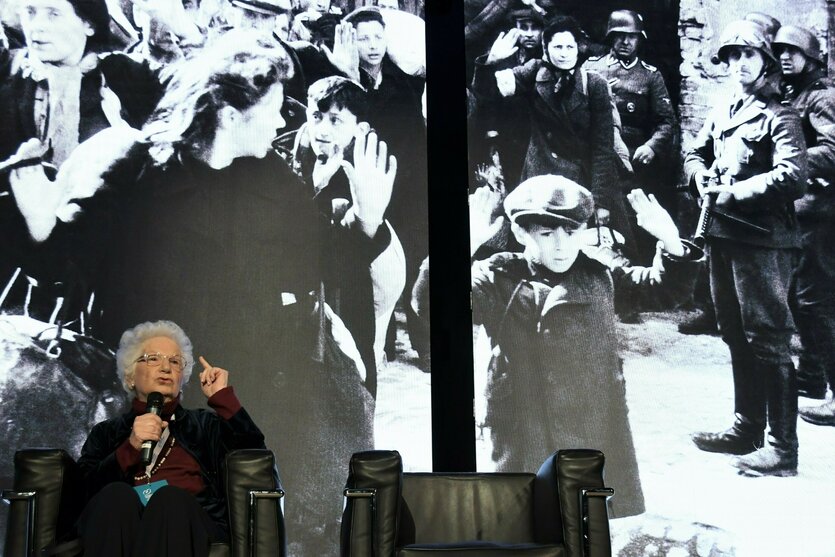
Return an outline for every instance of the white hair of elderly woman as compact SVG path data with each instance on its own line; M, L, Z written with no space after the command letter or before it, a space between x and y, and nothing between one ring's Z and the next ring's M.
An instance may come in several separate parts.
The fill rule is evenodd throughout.
M143 353L143 345L147 340L157 337L166 337L177 343L186 362L182 371L184 385L188 382L191 374L194 361L193 354L193 344L181 327L172 321L162 320L152 322L143 322L124 332L121 337L116 355L117 370L124 389L129 393L133 392L133 383L136 361Z

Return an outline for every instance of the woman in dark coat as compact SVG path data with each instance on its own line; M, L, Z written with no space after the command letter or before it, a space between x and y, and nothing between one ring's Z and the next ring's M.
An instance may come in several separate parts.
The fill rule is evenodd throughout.
M102 304L102 335L110 344L127 324L166 315L190 330L195 342L227 355L229 367L248 370L235 384L261 426L270 448L276 449L285 487L296 495L287 513L296 538L335 540L341 503L325 494L338 492L345 477L332 463L346 461L353 451L373 447L373 402L360 376L322 332L314 293L320 291L322 259L337 250L369 257L368 264L389 244L390 236L382 221L396 169L377 154L376 134L357 138L354 156L354 204L339 223L322 223L309 191L282 159L269 149L277 128L282 128L283 84L292 71L286 51L270 37L231 30L186 63L169 68L171 81L155 115L141 132L114 131L82 146L93 150L103 143L124 153L100 176L73 180L77 184L101 183L100 191L70 193L47 218L55 225L50 235L100 238L108 269L96 288ZM328 554L332 550L313 547L310 554Z
M608 84L600 75L578 68L579 47L585 36L574 18L561 16L551 21L542 32L543 57L509 69L495 71L494 66L513 55L517 50L515 33L500 34L487 55L477 59L472 89L482 103L488 106L493 98L519 96L526 100L530 122L530 137L520 180L538 175L551 174L563 176L588 188L593 194L598 218L611 220L611 224L629 240L629 227L619 189L615 164L613 112Z

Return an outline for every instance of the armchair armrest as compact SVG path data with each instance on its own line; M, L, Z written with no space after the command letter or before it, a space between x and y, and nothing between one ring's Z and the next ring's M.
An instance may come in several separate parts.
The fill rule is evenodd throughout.
M24 557L60 540L72 527L80 511L84 500L80 473L75 462L68 453L60 449L23 449L14 454L14 490L5 490L2 495L10 504L4 554L8 557Z
M608 494L608 491L595 491L600 488L604 490L603 473L605 458L601 451L587 449L560 450L555 455L557 487L562 518L564 540L569 557L607 557L611 554L607 504L606 499L597 495ZM587 511L584 515L584 505Z
M580 488L580 502L582 517L582 557L607 556L611 555L610 538L609 533L607 500L615 495L614 489L604 487L600 488Z
M245 449L231 452L226 458L226 488L229 511L230 533L230 543L233 555L243 557L274 556L278 550L278 555L282 557L286 556L286 541L283 512L283 498L285 493L281 487L273 453L265 449Z
M607 501L615 492L604 486L603 478L604 456L601 451L586 449L559 450L546 460L537 474L535 490L536 521L535 526L536 538L539 543L564 543L568 557L610 557L610 542Z
M399 516L402 481L402 461L398 451L365 451L352 455L347 483L344 491L345 503L342 522L341 539L341 556L346 557L384 556L394 554Z
M33 491L22 492L9 490L3 490L0 494L4 500L10 504L4 553L10 556L28 556L34 553L35 549L34 529L36 510L36 496L37 492ZM23 504L23 510L19 507Z

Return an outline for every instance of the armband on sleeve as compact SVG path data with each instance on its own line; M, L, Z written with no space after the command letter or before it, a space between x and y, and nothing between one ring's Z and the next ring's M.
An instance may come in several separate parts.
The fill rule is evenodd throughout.
M516 90L516 82L514 72L510 69L495 71L495 76L498 89L501 95L505 97L512 96Z

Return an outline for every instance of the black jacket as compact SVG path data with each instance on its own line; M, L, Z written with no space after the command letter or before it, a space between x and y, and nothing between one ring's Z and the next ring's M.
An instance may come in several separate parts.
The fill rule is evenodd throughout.
M174 419L169 422L170 431L179 444L198 462L206 488L195 496L198 502L224 531L228 532L228 516L223 477L226 455L233 450L251 448L265 448L264 435L243 407L229 419L225 420L212 411L186 409L178 405L174 412ZM122 482L134 485L132 474L124 474L117 460L116 450L129 437L137 412L133 411L99 423L94 426L82 448L79 464L83 475L88 500L106 485L113 482Z

